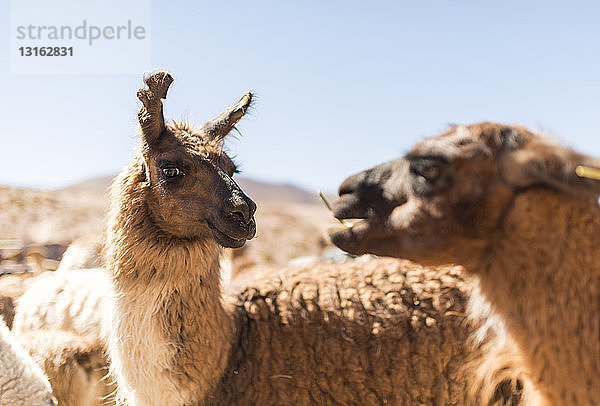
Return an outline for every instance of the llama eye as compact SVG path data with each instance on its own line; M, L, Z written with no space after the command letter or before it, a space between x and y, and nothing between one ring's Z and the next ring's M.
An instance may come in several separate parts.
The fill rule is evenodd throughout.
M177 177L180 173L179 169L175 167L166 167L168 168L163 168L162 171L163 175L168 178L173 178Z
M434 182L441 174L441 168L438 164L430 162L419 162L411 165L411 171L417 175L423 181Z
M432 181L438 178L440 174L441 171L439 166L435 165L432 165L425 167L420 170L420 175L427 179L427 180Z

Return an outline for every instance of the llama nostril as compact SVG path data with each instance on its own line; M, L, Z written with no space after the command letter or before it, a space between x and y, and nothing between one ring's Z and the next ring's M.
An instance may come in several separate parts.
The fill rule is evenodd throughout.
M234 217L238 217L244 224L248 225L252 219L257 209L257 205L250 199L246 196L242 194L240 197L240 195L234 196L230 202L230 215Z
M235 210L231 212L231 214L233 217L237 217L240 221L245 222L243 223L247 222L244 213L240 211Z
M239 218L244 224L247 224L250 220L251 216L250 211L250 207L244 202L239 202L232 208L230 214L235 217Z

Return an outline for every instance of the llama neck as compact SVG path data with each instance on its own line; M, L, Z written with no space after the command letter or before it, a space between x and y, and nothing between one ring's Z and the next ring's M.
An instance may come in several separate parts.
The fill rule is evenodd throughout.
M529 191L516 198L513 209L507 216L502 234L493 244L485 261L479 269L482 290L507 323L507 327L523 352L534 381L539 382L541 390L552 404L600 404L600 319L598 311L600 307L600 211L596 202L583 202L547 191Z
M107 265L112 274L115 291L115 308L110 343L111 358L121 394L132 405L181 405L202 400L209 389L218 382L227 362L231 343L232 323L221 302L219 266L220 249L215 242L180 239L164 234L153 224L143 199L143 187L124 178L121 188L127 191L112 209L107 241Z

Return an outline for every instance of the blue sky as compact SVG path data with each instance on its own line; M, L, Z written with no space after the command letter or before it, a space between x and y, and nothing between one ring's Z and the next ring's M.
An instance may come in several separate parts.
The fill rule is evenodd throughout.
M167 118L186 119L201 123L236 101L250 88L260 96L251 115L239 126L243 136L232 140L229 146L247 176L274 182L291 182L310 189L334 190L347 175L400 155L421 138L438 133L452 123L466 124L484 120L518 123L549 133L564 143L595 156L600 156L600 2L505 1L501 2L452 1L406 2L322 1L151 2L151 62L147 69L168 68L176 78L164 108ZM56 188L93 176L116 173L134 153L138 101L134 95L143 75L11 75L9 69L9 1L1 0L0 25L6 28L0 39L0 108L3 127L0 133L0 184Z

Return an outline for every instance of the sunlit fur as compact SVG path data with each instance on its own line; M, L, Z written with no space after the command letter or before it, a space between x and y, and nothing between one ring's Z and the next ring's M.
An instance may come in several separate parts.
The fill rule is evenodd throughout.
M108 365L106 360L105 345L99 340L90 336L81 336L58 330L35 330L16 334L19 343L30 352L33 358L42 368L49 380L54 395L61 406L109 406L115 404L113 394L115 387L113 379L108 376Z
M353 253L369 252L414 260L421 263L435 265L451 263L464 265L467 272L477 278L481 292L490 306L490 316L503 323L509 337L503 341L514 348L503 354L496 350L496 356L526 371L540 401L552 405L600 404L600 225L600 181L578 177L575 170L578 165L599 168L599 160L560 146L521 127L489 123L481 123L463 127L455 127L440 135L418 143L407 156L348 178L341 187L342 196L333 206L339 218L369 216L367 221L358 221L353 228L332 234L333 242ZM432 182L415 170L415 163L424 162L432 157L437 157L439 172ZM384 210L368 210L380 202L385 202ZM422 185L432 187L428 194L423 193ZM380 192L366 194L364 190Z
M176 226L159 212L167 205L178 208L182 203L155 183L153 157L172 148L186 155L188 141L196 159L215 158L214 143L194 143L185 126L165 127L159 99L142 90L142 148L140 153L112 184L106 244L106 263L114 290L114 307L109 349L120 395L130 406L177 405L386 404L463 404L467 402L466 379L460 374L465 361L474 354L466 341L471 331L465 321L465 285L457 267L426 269L406 261L380 260L342 265L321 265L305 269L263 269L243 280L234 280L222 300L219 273L220 248L210 234L201 232L197 218L178 217ZM214 175L201 175L189 182L196 198L186 198L184 204L199 204L206 210L216 210L225 203L214 199L214 190L206 190ZM200 138L233 127L225 124L226 116L220 114L213 132L204 125ZM159 74L146 83L166 96L162 81L167 75ZM161 130L176 138L160 139ZM232 182L220 173L219 180Z
M147 184L138 180L144 176L141 162L135 162L115 180L112 192L112 208L109 218L109 238L107 246L107 268L113 270L116 293L110 348L113 371L120 385L119 391L133 405L159 405L186 404L215 385L224 368L231 343L231 324L221 305L219 282L219 248L213 240L191 240L179 239L166 235L153 223L144 203ZM194 371L185 371L193 377L187 380L179 370L187 365ZM177 343L185 343L185 349Z

